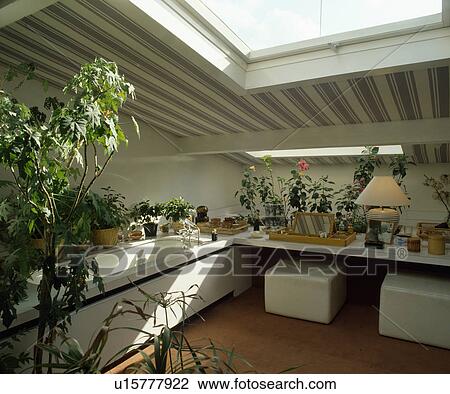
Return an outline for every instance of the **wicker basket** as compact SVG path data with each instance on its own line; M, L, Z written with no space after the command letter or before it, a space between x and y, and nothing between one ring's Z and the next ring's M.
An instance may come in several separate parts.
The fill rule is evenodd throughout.
M93 231L92 238L93 244L97 246L112 246L116 245L118 241L118 237L119 229L117 228L111 228L113 229L109 229L95 230Z
M443 236L445 240L446 243L450 243L450 229L448 228L436 228L434 227L440 223L425 223L421 222L417 224L417 236L424 240L428 240L428 236L430 233L439 234Z

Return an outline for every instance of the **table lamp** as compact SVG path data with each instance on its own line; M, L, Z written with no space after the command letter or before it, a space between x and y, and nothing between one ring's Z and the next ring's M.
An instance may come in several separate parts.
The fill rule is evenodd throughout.
M391 207L405 206L410 204L409 200L397 183L391 176L375 176L369 183L363 191L358 197L355 202L356 204L376 207L369 210L367 214L367 220L389 221L398 224L400 215L399 212Z

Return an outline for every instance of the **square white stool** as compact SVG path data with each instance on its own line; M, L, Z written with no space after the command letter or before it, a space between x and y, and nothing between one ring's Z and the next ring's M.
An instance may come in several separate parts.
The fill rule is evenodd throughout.
M450 278L446 277L414 272L404 272L394 275L387 275L383 281L380 298L379 333L382 335L450 349Z
M324 263L316 262L296 262L298 263L280 261L265 273L265 310L270 313L328 324L332 321L346 300L346 276L333 267L328 266Z

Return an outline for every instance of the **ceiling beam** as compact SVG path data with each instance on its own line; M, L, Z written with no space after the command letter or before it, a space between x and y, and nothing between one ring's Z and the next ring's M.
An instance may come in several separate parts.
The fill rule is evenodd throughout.
M180 149L180 154L205 154L283 149L358 146L372 145L445 143L450 142L450 118L441 118L439 119L430 119L350 125L346 125L263 131L228 135L178 138L177 144Z
M330 49L329 45L324 49L268 60L264 60L249 64L246 75L246 91L252 93L273 88L285 87L301 82L309 84L332 79L354 77L421 68L425 65L444 63L450 59L450 27L442 28L443 23L440 15L431 18L438 18L441 28L428 29L427 25L417 27L411 32L407 34L361 42L334 42L336 50Z
M35 13L57 2L57 0L0 0L0 28L1 28L17 21L25 17Z

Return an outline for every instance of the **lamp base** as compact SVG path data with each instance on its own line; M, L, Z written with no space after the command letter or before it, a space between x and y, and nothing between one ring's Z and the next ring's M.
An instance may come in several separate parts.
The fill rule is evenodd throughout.
M393 222L397 224L398 224L400 217L400 215L398 211L394 209L388 208L372 208L374 209L370 209L367 213L367 220L371 220L384 221Z

